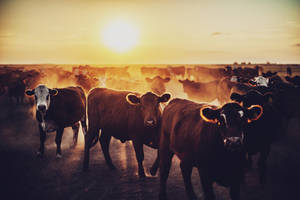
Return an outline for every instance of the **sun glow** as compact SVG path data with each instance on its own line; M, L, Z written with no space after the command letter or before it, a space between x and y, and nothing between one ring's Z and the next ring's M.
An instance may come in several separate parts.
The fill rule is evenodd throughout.
M102 32L102 40L105 45L106 46L112 50L121 53L129 51L137 45L139 38L139 32L137 28L133 25L127 22L123 21L114 21L105 27Z

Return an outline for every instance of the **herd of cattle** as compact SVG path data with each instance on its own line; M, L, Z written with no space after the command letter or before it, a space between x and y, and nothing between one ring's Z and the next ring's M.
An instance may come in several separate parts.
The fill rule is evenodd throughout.
M230 187L230 195L233 200L240 199L240 185L243 181L245 170L252 165L251 155L259 154L258 166L261 185L265 183L267 166L266 161L270 151L272 142L284 135L290 118L300 118L300 76L293 76L282 77L271 71L264 73L262 68L258 66L251 68L233 68L229 66L217 68L209 68L199 67L187 68L183 66L162 68L156 67L143 67L137 72L126 67L122 68L109 67L105 68L99 68L86 66L80 66L68 71L61 68L27 68L5 67L0 68L0 87L1 95L7 95L11 104L15 98L17 103L23 102L25 92L32 104L34 95L36 106L36 119L39 125L40 137L40 146L38 150L38 155L43 156L46 133L56 131L57 158L61 157L61 141L65 127L72 127L74 133L72 145L76 147L80 121L85 140L83 170L89 170L89 150L99 141L107 164L111 169L115 168L109 153L109 146L112 136L124 143L131 139L135 152L138 165L138 173L140 177L145 177L143 163L144 157L143 144L158 150L157 156L150 171L154 176L159 168L160 184L159 199L166 199L166 185L173 155L177 156L180 160L180 166L187 194L190 199L197 199L191 183L191 174L193 166L198 169L205 198L209 200L215 199L212 186L214 182L224 186ZM188 99L181 98L169 93L167 85L169 81L174 81L181 86ZM74 87L53 88L53 82L62 85L73 83ZM217 106L209 103L217 99L221 106Z

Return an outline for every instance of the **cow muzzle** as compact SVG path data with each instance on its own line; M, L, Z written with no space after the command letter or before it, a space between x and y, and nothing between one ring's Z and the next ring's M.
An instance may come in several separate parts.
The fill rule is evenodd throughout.
M156 121L153 119L149 119L151 120L146 120L144 123L145 126L148 127L153 128L151 127L156 127Z
M42 113L45 113L46 111L46 105L38 105L37 108L38 111Z
M225 138L224 139L224 145L226 149L232 151L236 151L241 149L243 145L243 137L227 137Z

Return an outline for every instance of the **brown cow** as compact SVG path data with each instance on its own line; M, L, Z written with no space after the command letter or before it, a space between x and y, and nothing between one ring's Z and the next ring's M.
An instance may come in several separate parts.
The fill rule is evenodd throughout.
M82 88L78 87L71 87L59 89L49 89L44 85L40 85L36 88L31 90L27 90L26 94L30 96L34 95L36 102L36 118L39 124L40 136L40 146L37 154L42 157L44 153L44 144L47 132L56 131L56 136L55 141L57 146L56 157L61 159L61 142L63 134L64 128L72 126L73 131L74 133L72 146L75 147L77 143L79 127L79 120L81 123L84 136L87 131L86 122L86 100L84 92Z
M147 77L146 80L150 87L151 91L159 95L161 95L166 92L165 84L170 81L170 78L161 78L160 76L156 76L153 78L152 79Z
M179 80L180 83L182 83L184 91L188 96L189 99L202 102L210 102L218 98L217 90L219 82L218 80L213 81L205 83L192 81L191 81L187 79L185 80Z
M254 106L250 109L246 109L235 103L228 103L220 108L203 104L199 104L188 100L178 99L173 99L166 107L163 113L162 120L159 151L160 161L160 186L159 199L166 199L166 183L171 165L173 155L176 154L180 161L180 166L184 181L187 194L190 199L197 199L191 183L191 173L193 167L197 167L200 175L205 198L210 200L215 199L212 186L214 181L224 186L230 186L230 197L235 200L239 200L240 184L243 180L245 159L245 153L243 149L243 132L244 128L247 124L248 119L256 120L259 117L254 118L256 112L262 113L261 106Z
M158 96L150 92L143 95L133 94L126 91L119 91L103 88L95 88L88 94L88 111L89 127L88 132L85 138L85 151L83 168L85 172L88 168L89 162L89 149L95 144L98 139L99 131L101 129L100 143L106 162L110 168L114 169L109 152L109 144L112 136L124 142L130 140L132 140L135 151L138 164L138 172L140 177L144 177L143 159L144 160L143 144L156 148L158 147L158 139L161 115L160 103L169 101L170 96L168 93L161 96Z

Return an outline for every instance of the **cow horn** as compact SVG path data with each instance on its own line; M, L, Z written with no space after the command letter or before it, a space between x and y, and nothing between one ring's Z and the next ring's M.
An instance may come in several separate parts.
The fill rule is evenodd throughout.
M257 115L259 116L256 116L256 117L252 119L248 119L248 123L250 123L250 122L258 120L262 115L263 113L263 107L260 105L253 105L248 108L246 109L251 110L253 108L258 108L262 111Z
M217 119L208 119L205 115L204 117L203 110L207 108L213 109L212 108L208 106L205 106L200 109L200 114L201 118L207 122L212 123L217 123L218 122Z

